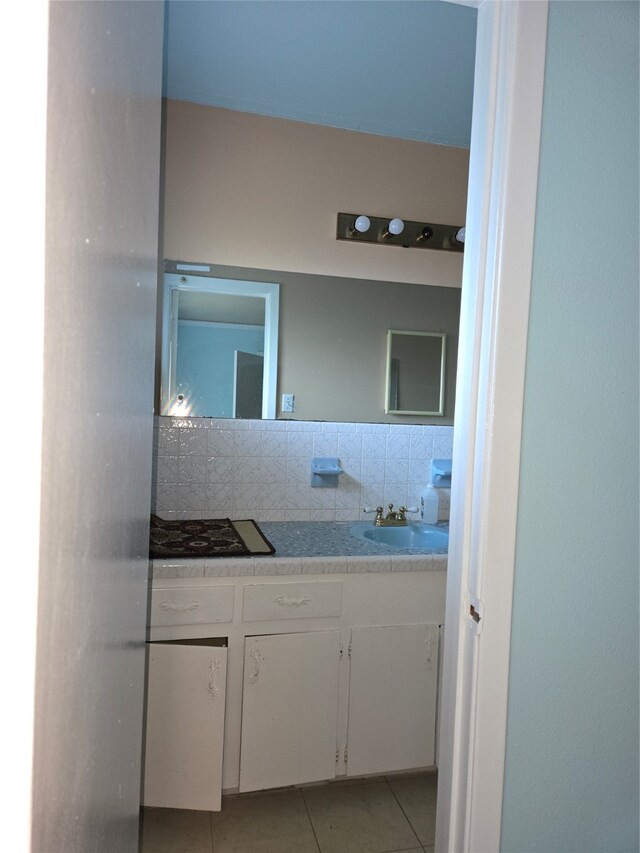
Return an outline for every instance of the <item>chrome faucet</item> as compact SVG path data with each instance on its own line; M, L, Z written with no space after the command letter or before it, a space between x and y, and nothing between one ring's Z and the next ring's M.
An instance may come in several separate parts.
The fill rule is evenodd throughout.
M375 517L373 522L375 526L406 526L408 523L406 516L406 512L418 512L417 508L407 508L402 506L396 511L394 508L394 504L390 503L385 517L383 513L383 507L379 506L375 508ZM366 513L374 511L373 508L366 507L362 510Z

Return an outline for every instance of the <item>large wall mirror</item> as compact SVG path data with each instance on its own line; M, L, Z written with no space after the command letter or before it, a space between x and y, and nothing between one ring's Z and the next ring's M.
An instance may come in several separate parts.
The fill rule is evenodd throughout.
M165 262L160 413L180 416L230 418L274 418L313 421L449 425L453 423L460 297L460 289L406 283L207 264L195 265L180 261ZM400 362L395 383L396 404L390 404L387 375L387 341L389 328L404 330L403 344L412 351L403 355L394 343L393 362ZM293 411L282 411L282 395L293 395ZM412 363L421 367L414 374L409 367ZM434 337L420 334L427 328Z
M162 351L161 409L163 415L230 418L274 418L276 414L276 389L278 348L279 284L273 283L221 279L182 273L166 273L164 279Z

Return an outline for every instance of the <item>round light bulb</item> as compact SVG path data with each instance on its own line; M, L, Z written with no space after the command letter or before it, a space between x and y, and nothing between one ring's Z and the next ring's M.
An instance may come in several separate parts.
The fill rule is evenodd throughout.
M389 223L387 227L390 234L394 235L398 235L402 233L404 229L404 222L399 218L393 218Z
M360 233L365 233L369 230L371 223L369 218L365 215L359 215L356 219L353 226L356 231Z
M463 225L456 233L455 238L458 242L463 243L465 242L465 228Z

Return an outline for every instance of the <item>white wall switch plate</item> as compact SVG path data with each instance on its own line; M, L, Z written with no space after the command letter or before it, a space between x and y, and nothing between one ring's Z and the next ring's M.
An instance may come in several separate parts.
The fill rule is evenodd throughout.
M294 394L282 394L282 402L281 409L282 413L294 413Z

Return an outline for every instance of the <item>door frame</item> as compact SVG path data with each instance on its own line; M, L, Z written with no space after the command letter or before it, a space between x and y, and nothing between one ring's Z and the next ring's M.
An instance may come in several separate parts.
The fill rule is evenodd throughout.
M460 329L454 439L452 493L440 734L436 851L492 853L499 850L505 758L511 622L523 401L542 110L548 0L449 0L478 9L475 78ZM482 618L476 622L469 613L472 602Z

